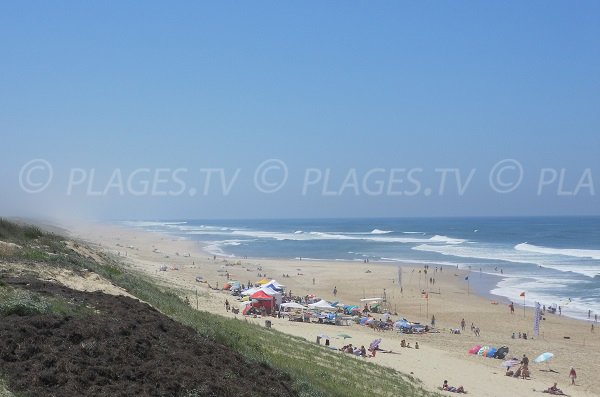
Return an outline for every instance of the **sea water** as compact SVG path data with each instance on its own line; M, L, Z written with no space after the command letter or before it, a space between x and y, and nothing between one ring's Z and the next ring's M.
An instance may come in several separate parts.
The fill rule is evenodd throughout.
M208 251L216 255L236 257L347 261L387 263L391 265L460 267L471 272L470 283L477 283L476 273L498 274L498 282L489 293L520 303L524 302L520 294L525 291L525 304L530 305L537 301L545 305L556 304L562 306L563 314L573 317L587 319L589 310L600 316L600 217L530 217L508 218L468 218L337 219L213 220L124 221L127 226L166 233L202 242Z

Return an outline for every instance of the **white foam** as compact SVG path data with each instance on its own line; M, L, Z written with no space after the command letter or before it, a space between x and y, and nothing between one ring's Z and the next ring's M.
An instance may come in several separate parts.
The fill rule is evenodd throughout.
M569 285L578 283L578 280L558 280L551 278L544 277L528 278L516 278L506 278L499 282L497 286L491 292L492 294L505 297L514 302L519 304L523 304L523 298L519 295L525 291L525 306L534 306L535 302L548 306L552 304L556 304L562 306L562 315L582 319L587 319L587 311L600 312L600 305L592 300L588 300L581 298L572 298L569 300L568 291ZM552 293L547 291L552 290Z
M394 231L389 231L377 229L373 229L371 232L371 234L388 234L393 232Z
M280 241L289 240L301 241L310 240L360 240L387 243L414 244L432 243L455 244L461 244L467 240L453 238L441 235L436 235L429 238L423 237L397 237L385 236L385 234L393 233L393 231L374 229L370 232L348 232L344 233L340 232L306 232L301 230L297 230L293 232L281 232L254 230L241 228L230 228L221 226L195 225L190 225L185 222L128 222L130 226L146 228L163 227L173 228L186 234L197 235L238 236L254 238L272 239ZM402 232L406 234L425 234L421 232Z
M429 239L430 241L435 242L441 242L449 244L460 244L466 241L467 240L462 239L452 238L446 236L440 235L435 235Z
M547 254L541 255L537 253L495 246L459 245L440 245L422 244L412 248L413 250L433 252L448 256L453 256L467 258L530 264L560 271L577 273L592 278L600 274L600 263L569 263Z
M568 256L582 258L587 258L591 259L600 260L600 250L582 249L562 249L538 246L532 244L524 243L518 244L513 247L519 251L538 253L540 254Z

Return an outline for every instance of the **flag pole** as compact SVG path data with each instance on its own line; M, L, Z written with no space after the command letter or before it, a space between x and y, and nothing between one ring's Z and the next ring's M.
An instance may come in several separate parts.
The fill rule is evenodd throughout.
M465 279L467 282L467 294L470 295L470 282L468 274L465 278Z
M526 317L525 308L525 295L523 295L523 301L524 299L523 308L524 314L524 318Z

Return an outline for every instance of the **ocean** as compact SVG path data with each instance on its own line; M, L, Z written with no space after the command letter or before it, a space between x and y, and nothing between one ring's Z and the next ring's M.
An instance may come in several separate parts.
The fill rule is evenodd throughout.
M556 304L562 306L563 315L583 319L588 319L588 309L600 316L600 217L530 217L508 218L468 218L336 219L290 220L214 220L122 221L125 226L160 232L203 242L210 253L222 256L260 258L299 258L303 260L366 261L398 265L458 266L474 274L495 274L497 282L493 283L490 294L523 304L522 292L526 293L525 305L532 306L536 300L545 305ZM470 283L477 283L477 277L470 277Z

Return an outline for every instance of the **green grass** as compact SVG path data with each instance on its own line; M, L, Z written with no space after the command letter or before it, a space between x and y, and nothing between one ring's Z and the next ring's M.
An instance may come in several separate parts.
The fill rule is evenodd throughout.
M28 225L19 225L13 222L8 221L0 217L0 240L16 243L18 244L33 240L40 237L44 234L40 229L34 226Z
M5 316L12 315L27 316L43 314L73 315L71 316L92 315L93 309L78 303L70 302L61 297L55 296L48 296L18 288L13 288L2 283L0 286L0 315Z
M240 353L251 363L266 364L291 376L294 381L295 389L302 397L341 396L345 397L382 396L439 396L439 394L426 391L416 379L387 367L380 366L368 361L331 351L308 341L243 321L196 310L184 301L185 292L158 285L148 276L124 268L117 259L101 253L102 264L70 250L58 236L43 233L23 244L25 251L32 246L43 252L54 252L52 256L39 256L44 263L74 270L86 268L99 274L177 321L192 327L202 336L217 341ZM16 234L22 243L21 237L26 235L24 230L8 225L6 221L0 221L0 234L9 231ZM24 258L22 251L7 259L16 260ZM38 256L30 253L25 256L34 262ZM196 395L202 391L188 391L190 396ZM35 235L32 230L28 235Z

